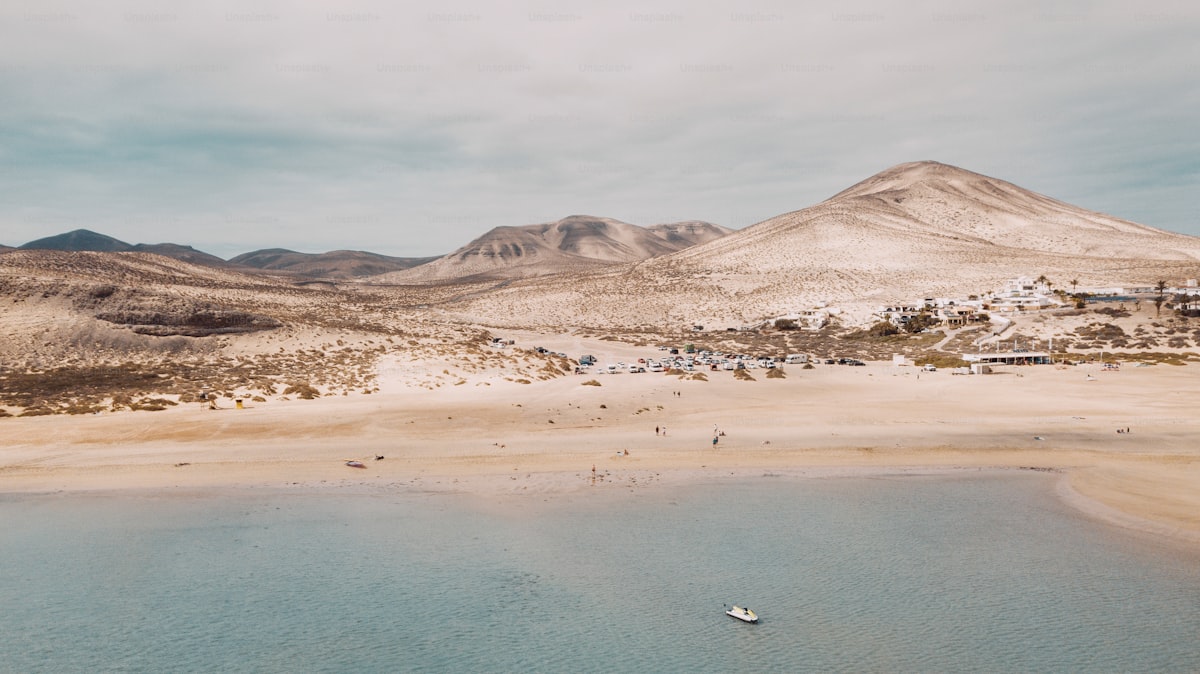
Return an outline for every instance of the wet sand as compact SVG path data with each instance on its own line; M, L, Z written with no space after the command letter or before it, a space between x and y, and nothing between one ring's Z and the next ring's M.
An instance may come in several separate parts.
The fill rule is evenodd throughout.
M752 371L757 381L736 381L730 372L708 372L709 381L689 381L659 374L571 377L525 385L514 383L421 390L383 385L381 394L259 403L210 411L195 403L162 412L0 419L0 493L139 489L188 490L234 487L313 489L367 487L545 495L586 488L641 489L664 483L771 475L803 477L986 469L1043 470L1061 473L1060 491L1069 503L1100 519L1200 543L1200 422L1192 412L1193 371L1187 367L1130 368L1111 373L1092 368L1027 367L996 375L962 376L873 363L867 367L819 366L811 371L789 366L786 379L766 379L764 371ZM362 460L364 468L347 467L349 459ZM722 434L713 446L714 425ZM581 385L592 378L602 386Z

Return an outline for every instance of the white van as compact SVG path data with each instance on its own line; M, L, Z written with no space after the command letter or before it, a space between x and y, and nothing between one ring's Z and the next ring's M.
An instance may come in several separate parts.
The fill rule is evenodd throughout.
M788 354L785 361L788 364L803 364L809 362L809 356L806 354Z

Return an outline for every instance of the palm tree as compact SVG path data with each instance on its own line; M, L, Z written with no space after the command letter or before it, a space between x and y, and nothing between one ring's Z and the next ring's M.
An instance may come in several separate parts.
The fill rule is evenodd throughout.
M1073 295L1076 292L1078 283L1079 283L1078 279L1072 279L1069 283L1070 283L1072 287L1072 291Z
M1167 284L1165 280L1160 280L1156 283L1155 287L1158 293L1154 301L1156 308L1156 317L1160 316L1161 311L1161 307L1165 300L1164 294Z

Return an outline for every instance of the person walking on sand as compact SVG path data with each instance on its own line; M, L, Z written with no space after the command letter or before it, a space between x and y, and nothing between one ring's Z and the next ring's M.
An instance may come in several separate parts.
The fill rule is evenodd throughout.
M712 444L714 448L718 445L719 436L715 434L714 435L712 439Z
M655 431L656 436L660 435L660 427L658 426L656 426Z
M667 434L667 427L664 425L661 430L662 432L661 431L662 436L666 436Z

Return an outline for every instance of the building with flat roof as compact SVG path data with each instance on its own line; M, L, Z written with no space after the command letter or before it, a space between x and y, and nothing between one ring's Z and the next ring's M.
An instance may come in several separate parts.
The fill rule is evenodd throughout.
M969 363L975 363L991 365L1016 365L1049 364L1053 361L1047 352L1039 351L1015 350L1013 351L1005 351L982 353L963 353L963 359Z

